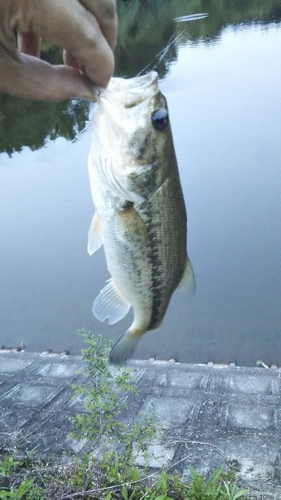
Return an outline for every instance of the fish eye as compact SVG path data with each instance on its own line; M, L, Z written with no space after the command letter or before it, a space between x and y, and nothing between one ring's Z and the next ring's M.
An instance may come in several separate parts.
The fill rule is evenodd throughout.
M168 125L169 121L168 112L165 108L159 108L152 113L151 117L151 121L154 128L159 131L164 131Z

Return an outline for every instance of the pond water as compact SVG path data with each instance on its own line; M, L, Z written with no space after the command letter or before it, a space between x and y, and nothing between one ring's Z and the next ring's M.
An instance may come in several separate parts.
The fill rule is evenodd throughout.
M136 358L155 356L165 359L173 357L182 362L235 362L240 365L254 365L257 360L281 365L281 73L281 2L265 0L249 1L242 9L240 1L189 2L161 0L149 3L133 0L119 3L120 37L116 53L116 75L134 76L148 65L158 70L161 78L160 86L168 101L175 146L188 215L188 251L196 274L197 290L194 296L175 292L161 328L144 336L135 353ZM49 348L77 353L83 346L83 340L76 332L81 327L116 340L131 324L132 314L113 326L100 323L91 315L92 303L108 277L102 249L90 259L86 250L88 229L93 213L87 170L87 158L90 142L90 106L86 103L41 104L0 95L0 344L12 347L26 342L28 351L41 351ZM208 18L192 22L174 22L175 17L207 11ZM47 46L46 55L50 59L54 52Z

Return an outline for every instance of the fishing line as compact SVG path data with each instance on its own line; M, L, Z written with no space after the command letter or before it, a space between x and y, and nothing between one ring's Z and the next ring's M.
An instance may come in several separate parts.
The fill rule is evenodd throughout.
M166 46L157 53L153 60L144 67L136 76L140 76L150 68L150 67L156 70L159 65L165 58L171 46L177 43L180 39L188 30L188 28L184 28L181 32L177 34L173 34L170 38ZM196 13L198 14L187 15L175 18L172 20L176 23L185 22L189 22L203 19L208 17L208 13ZM78 142L83 136L90 127L91 125L90 119L88 123L85 127L80 133L79 136L72 141L74 143ZM101 87L93 85L93 94L99 97Z
M152 65L153 69L155 65L155 71L158 65L159 65L166 55L169 49L173 44L177 42L177 41L182 35L184 33L188 30L187 29L183 29L178 35L172 35L172 36L168 42L168 44L158 53L156 55L152 61L139 72L136 76L140 76Z
M170 47L178 41L182 36L182 35L188 31L188 28L184 28L177 36L176 34L172 35L167 44L154 58L151 62L140 71L136 76L141 76L150 66L157 71L157 68L162 61L165 57ZM177 23L182 22L189 22L203 19L208 17L208 13L199 13L195 14L178 17L172 20Z
M208 13L197 13L199 14L195 14L183 16L175 18L174 19L175 22L184 22L198 20L203 19L207 17L208 17Z

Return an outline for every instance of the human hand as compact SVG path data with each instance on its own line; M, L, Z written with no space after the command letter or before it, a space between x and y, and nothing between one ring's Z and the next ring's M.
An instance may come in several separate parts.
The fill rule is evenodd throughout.
M117 29L117 21L115 0L0 0L0 92L22 97L46 101L59 101L73 97L82 97L94 100L91 88L92 83L106 87L113 73L114 67L114 57L113 52L116 43ZM64 65L52 65L39 59L41 38L64 49L63 54ZM17 42L14 33L17 32Z

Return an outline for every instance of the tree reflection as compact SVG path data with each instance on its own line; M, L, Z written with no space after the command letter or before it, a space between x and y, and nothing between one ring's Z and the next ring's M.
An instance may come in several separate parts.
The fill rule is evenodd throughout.
M225 26L252 23L265 23L280 22L281 18L281 5L274 0L212 0L118 0L119 28L119 34L116 52L116 74L120 76L132 77L148 69L156 69L161 77L165 76L172 61L177 59L178 44L203 42L212 43L218 38ZM60 136L73 140L84 128L88 120L89 115L90 103L80 100L72 100L59 103L43 103L35 101L16 98L5 95L0 95L0 152L4 151L11 155L13 151L19 151L25 146L35 149L43 146L46 140L56 138ZM53 64L61 64L61 50L45 42L42 48L42 58ZM174 18L201 12L208 12L208 18L188 23L175 23Z
M58 103L48 103L27 99L23 99L2 94L0 94L0 152L6 152L10 155L16 151L20 151L25 146L29 147L33 150L37 149L43 146L47 140L53 140L60 136L70 140L75 139L80 132L84 129L89 117L90 102L83 100L68 100ZM42 46L41 58L52 64L61 64L62 60L61 50L46 42Z
M10 96L0 95L0 152L6 152L10 155L15 151L20 151L25 145L34 150L43 146L46 140L53 140L59 137L64 137L72 141L84 128L88 120L89 112L89 103L85 101L66 101L59 103L44 103L32 100L15 98Z
M119 24L119 34L116 52L116 70L119 75L134 76L142 71L147 67L156 69L161 77L166 74L172 61L177 59L177 45L189 42L196 43L200 42L211 43L218 39L225 26L252 23L260 23L281 22L281 5L274 0L230 0L192 0L183 2L182 0L119 0L118 4ZM178 23L173 22L175 18L199 13L208 13L208 17L194 22ZM162 60L159 54L167 48L165 56ZM169 43L174 39L176 43Z

